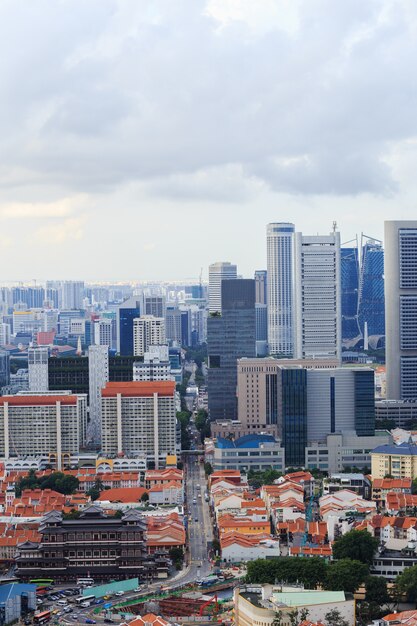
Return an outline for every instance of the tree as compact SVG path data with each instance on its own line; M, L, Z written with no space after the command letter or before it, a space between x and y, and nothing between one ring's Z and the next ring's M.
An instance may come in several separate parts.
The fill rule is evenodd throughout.
M408 600L412 602L417 602L417 565L410 567L405 569L402 573L397 576L396 581L396 587L399 592L406 595Z
M343 590L352 593L354 593L367 578L369 574L367 565L356 560L342 559L331 564L328 569L325 584L326 589L334 591Z
M170 557L173 562L178 562L182 563L184 556L183 549L180 547L172 547L169 552Z
M300 611L300 621L301 623L307 620L309 614L309 610L306 608L302 608Z
M71 509L71 511L63 514L63 519L66 520L77 519L80 517L81 513L82 512L75 510L77 509Z
M288 616L290 621L291 626L298 626L299 620L299 613L298 609L294 609L294 610L288 612Z
M148 502L149 500L149 496L147 492L144 492L141 497L140 500L142 502Z
M213 471L212 465L208 462L205 462L204 465L204 469L206 476L209 476Z
M385 578L377 576L369 576L366 581L366 601L369 603L374 603L377 605L381 606L389 602L390 599L387 588L387 583Z
M378 539L374 537L366 530L351 530L351 531L338 538L333 545L333 557L338 560L345 559L350 559L371 565L372 563L375 552L378 546Z
M214 552L215 553L219 554L221 549L220 541L216 538L214 538L212 542L212 548Z
M272 623L272 626L283 626L283 612L281 611L279 611L275 613L274 619Z
M412 481L412 494L417 494L417 478Z
M349 622L343 618L340 612L336 609L332 609L332 610L325 614L325 620L328 626L349 626Z

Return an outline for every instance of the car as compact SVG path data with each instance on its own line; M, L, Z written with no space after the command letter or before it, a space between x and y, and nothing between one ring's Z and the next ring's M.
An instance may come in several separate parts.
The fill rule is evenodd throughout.
M96 621L92 619L88 618L85 621L86 624L96 624Z
M141 588L143 587L139 586L133 590L135 592L133 593L138 593L143 589Z
M97 599L95 602L96 605L102 604L104 601L104 599Z
M124 591L120 590L121 591L118 591L114 594L118 597L119 597L124 595Z
M113 620L109 618L104 618L104 622L107 623L115 623L114 620Z
M198 522L199 521L198 518L195 518L195 522Z

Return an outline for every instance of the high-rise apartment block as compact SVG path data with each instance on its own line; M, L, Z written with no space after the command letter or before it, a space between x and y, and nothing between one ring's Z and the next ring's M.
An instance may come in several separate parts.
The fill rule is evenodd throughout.
M171 381L152 382L108 383L102 393L102 452L109 457L124 453L128 456L144 453L148 461L154 463L156 469L164 464L167 455L176 453L176 426L175 383Z
M55 462L58 469L62 468L63 460L73 454L77 454L85 442L85 438L87 418L87 396L78 396L63 392L58 395L50 394L26 394L0 397L0 456L7 458L24 456L45 455Z
M171 372L171 366L169 358L169 347L164 345L165 346L151 346L148 352L145 353L143 362L135 362L133 365L133 381L155 381L174 380L174 376Z
M237 279L237 266L228 262L219 262L209 265L209 313L213 314L222 310L221 286L223 280Z
M255 281L251 279L231 279L222 281L221 290L222 312L211 315L207 320L208 370L208 395L209 411L211 419L237 419L237 402L236 398L237 384L237 359L244 356L251 357L256 356L256 322L255 299Z
M387 399L394 399L413 400L417 399L417 221L385 221L385 297L387 386Z
M94 341L95 345L106 346L110 349L112 346L112 337L113 325L111 319L101 319L94 322Z
M326 236L305 236L300 233L295 234L295 265L294 332L295 343L294 356L299 359L304 358L332 358L341 359L341 318L340 233L335 231Z
M41 392L48 391L49 387L48 378L48 367L49 351L47 347L30 347L28 350L28 363L29 385L29 390L33 392Z
M65 309L72 310L81 309L83 305L84 291L84 281L63 281L61 285L62 293L62 303L60 308Z
M162 345L166 343L165 324L165 318L158 318L151 315L145 315L138 318L134 319L134 325L133 329L134 335L134 356L143 356L148 351L150 346L155 345Z
M88 354L89 382L89 418L88 431L89 439L97 443L101 441L101 391L109 380L109 349L107 345L93 345L89 347Z
M293 356L294 349L293 326L293 300L294 296L293 273L293 251L295 226L290 223L270 223L267 227L267 256L268 294L267 298L268 308L268 341L270 354L277 356Z

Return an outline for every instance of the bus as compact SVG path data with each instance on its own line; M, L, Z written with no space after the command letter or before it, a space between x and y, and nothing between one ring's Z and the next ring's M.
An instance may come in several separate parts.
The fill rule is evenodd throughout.
M47 622L51 619L51 612L52 611L48 610L36 614L34 615L33 620L34 624L43 624Z
M31 584L35 584L39 586L49 586L54 585L54 579L40 578L38 579L32 579L29 581Z
M90 577L81 577L77 579L77 586L82 587L89 587L94 585L94 580Z
M95 595L91 595L87 596L81 596L77 597L75 601L77 605L83 606L83 603L89 603L85 605L88 606L90 606L91 602L95 601L96 597Z

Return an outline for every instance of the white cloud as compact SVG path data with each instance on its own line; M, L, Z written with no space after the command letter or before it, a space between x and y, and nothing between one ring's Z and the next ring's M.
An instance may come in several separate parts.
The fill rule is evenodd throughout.
M35 231L33 235L34 239L42 243L49 245L60 244L67 242L79 242L84 238L85 232L84 227L87 220L86 216L80 216L66 219L58 223L53 223L43 226Z

